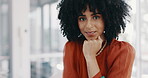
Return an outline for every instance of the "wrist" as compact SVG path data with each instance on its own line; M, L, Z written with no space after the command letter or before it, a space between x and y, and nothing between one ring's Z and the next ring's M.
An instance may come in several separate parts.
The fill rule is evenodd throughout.
M85 58L88 63L89 61L92 62L90 61L96 60L96 56L86 56Z
M86 62L88 70L89 75L91 78L95 76L99 71L100 73L100 69L98 64L97 61L96 57L88 57L87 59L86 57Z

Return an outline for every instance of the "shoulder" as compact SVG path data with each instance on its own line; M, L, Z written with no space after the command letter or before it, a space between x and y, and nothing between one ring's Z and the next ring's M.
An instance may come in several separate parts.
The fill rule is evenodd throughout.
M114 39L110 45L111 49L116 50L118 51L116 52L120 51L133 52L135 52L134 48L130 43L123 41L119 41Z
M70 63L74 63L77 62L80 56L81 52L80 53L81 49L80 43L76 42L69 41L67 42L66 43L64 49L64 60L65 64L66 62Z
M81 44L79 42L69 41L67 42L66 43L64 47L64 52L67 52L71 53L81 47Z
M110 45L110 48L108 52L107 57L108 65L110 66L116 62L121 63L121 62L125 62L125 61L129 63L132 62L133 62L133 61L135 57L135 50L132 45L127 42L123 41L113 40Z
M128 55L131 56L135 56L135 50L133 46L129 43L124 41L119 41L114 39L111 43L110 45L110 49L109 54L110 55L117 57L121 55L122 56L123 55L124 56Z
M71 41L67 41L65 45L66 50L68 48L72 49L73 48L77 45L78 45L78 42Z
M67 41L64 47L64 53L66 51L74 48L74 46L76 43L71 41Z

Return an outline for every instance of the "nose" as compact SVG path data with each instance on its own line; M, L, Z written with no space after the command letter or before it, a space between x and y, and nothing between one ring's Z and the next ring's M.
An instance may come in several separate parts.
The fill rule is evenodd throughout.
M91 29L93 26L91 20L87 20L86 27L87 29Z

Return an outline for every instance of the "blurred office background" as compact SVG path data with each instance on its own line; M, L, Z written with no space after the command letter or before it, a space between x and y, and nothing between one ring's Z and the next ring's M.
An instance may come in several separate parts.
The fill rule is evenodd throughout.
M60 0L0 0L0 78L62 78L63 62L63 49L64 45L67 40L61 34L59 22L59 20L57 20L58 11L56 8ZM126 41L130 43L135 47L136 53L136 57L133 68L132 78L148 78L148 50L147 46L148 42L148 8L147 10L148 4L148 0L126 0L131 7L132 7L131 14L131 22L127 22L127 27L125 33L120 35L120 40L122 40Z

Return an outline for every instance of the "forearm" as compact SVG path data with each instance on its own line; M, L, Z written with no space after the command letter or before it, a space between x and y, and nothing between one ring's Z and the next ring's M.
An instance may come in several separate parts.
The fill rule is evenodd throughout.
M86 57L87 69L89 78L92 78L94 76L99 72L100 72L99 66L97 62L96 57L88 57L87 59Z
M83 53L86 60L87 65L87 69L89 77L90 78L91 78L97 74L99 71L100 73L100 69L98 63L97 64L96 54L100 49L102 45L103 40L100 38L100 36L98 36L98 38L95 40L85 40L83 44Z

